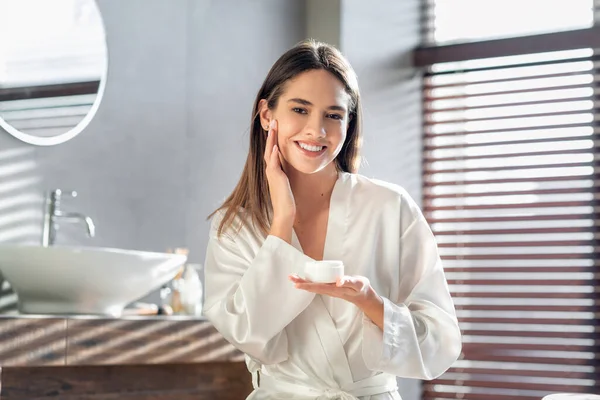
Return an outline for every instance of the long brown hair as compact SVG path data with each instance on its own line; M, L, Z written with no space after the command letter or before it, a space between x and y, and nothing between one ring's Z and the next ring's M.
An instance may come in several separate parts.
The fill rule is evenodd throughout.
M217 210L211 214L209 218L221 210L226 210L218 229L219 236L231 226L237 214L241 208L251 217L252 224L266 234L268 233L272 216L272 209L263 156L265 149L267 135L261 124L259 115L261 98L267 100L268 108L272 110L276 108L279 99L285 88L285 83L302 73L311 70L325 70L331 73L341 81L350 97L348 130L345 142L335 161L338 170L353 173L357 172L360 162L360 150L362 139L362 115L360 97L356 75L349 63L338 49L330 45L310 40L306 40L296 45L281 56L271 68L256 96L253 107L250 131L250 146L246 162L240 180L231 194Z

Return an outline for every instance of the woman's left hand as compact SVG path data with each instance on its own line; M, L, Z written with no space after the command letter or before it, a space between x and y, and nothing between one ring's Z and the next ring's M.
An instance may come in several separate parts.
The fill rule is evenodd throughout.
M296 288L318 294L339 298L347 301L353 304L363 311L364 315L368 317L371 321L383 331L384 327L384 304L383 300L375 291L371 286L368 278L361 276L345 276L337 280L337 283L317 283L306 280L294 274L288 277L294 283Z
M289 279L294 283L296 288L318 294L339 298L350 302L358 306L367 301L374 293L368 278L361 276L345 276L339 279L334 283L317 283L306 280L295 274L289 276Z

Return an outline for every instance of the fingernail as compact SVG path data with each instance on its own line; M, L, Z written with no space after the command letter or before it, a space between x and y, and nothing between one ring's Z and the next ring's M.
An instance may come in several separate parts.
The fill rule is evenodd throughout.
M269 127L271 129L275 128L276 124L276 120L274 119L272 120L271 121Z

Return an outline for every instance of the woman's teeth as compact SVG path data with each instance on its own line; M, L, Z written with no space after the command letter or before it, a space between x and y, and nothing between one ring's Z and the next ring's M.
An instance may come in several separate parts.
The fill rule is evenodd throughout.
M298 141L299 146L303 149L313 152L319 152L325 147L323 146L319 146L309 145L299 142Z

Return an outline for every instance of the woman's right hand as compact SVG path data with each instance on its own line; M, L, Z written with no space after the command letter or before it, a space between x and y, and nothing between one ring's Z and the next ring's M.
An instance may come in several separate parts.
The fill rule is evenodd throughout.
M291 240L291 236L296 210L295 202L289 180L282 167L280 154L277 137L277 121L272 119L269 128L264 157L266 165L266 173L270 194L273 211L273 219L270 233L281 238L289 243Z

